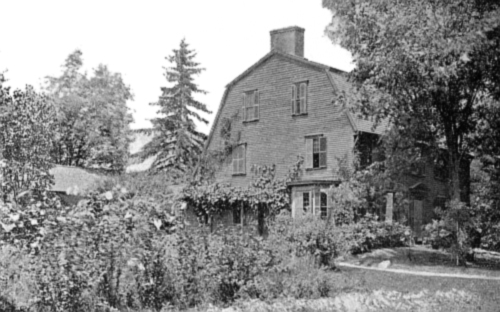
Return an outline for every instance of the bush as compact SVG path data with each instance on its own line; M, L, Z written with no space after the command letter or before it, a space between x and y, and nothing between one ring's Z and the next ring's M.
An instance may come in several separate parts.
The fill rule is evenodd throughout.
M410 231L409 227L400 224L396 222L389 224L389 223L377 221L377 217L368 214L356 223L351 225L352 229L352 235L347 238L353 242L350 252L354 254L366 252L375 249L400 247L405 246L406 238L410 235Z
M310 214L299 216L293 219L288 212L283 212L278 215L270 228L270 233L268 238L269 244L275 247L280 253L283 264L293 257L302 257L309 256L314 258L317 266L333 266L333 259L339 256L346 254L352 247L352 241L346 238L350 235L351 230L350 226L335 226L328 222Z

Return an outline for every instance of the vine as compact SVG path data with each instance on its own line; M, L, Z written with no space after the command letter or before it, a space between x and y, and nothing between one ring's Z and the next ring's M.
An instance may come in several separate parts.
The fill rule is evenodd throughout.
M214 216L219 216L230 211L242 209L247 213L257 217L258 225L259 234L265 234L266 230L266 220L275 216L282 210L289 210L290 194L287 183L300 179L302 171L303 157L298 157L297 161L293 164L286 175L282 178L276 178L276 165L251 165L252 180L249 186L245 188L238 187L234 187L227 183L222 183L216 182L204 185L194 183L183 190L182 198L189 206L193 208L196 215L202 221L210 220Z

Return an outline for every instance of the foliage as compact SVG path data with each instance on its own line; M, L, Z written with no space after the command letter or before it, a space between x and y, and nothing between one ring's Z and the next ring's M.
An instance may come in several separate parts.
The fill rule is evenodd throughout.
M349 97L349 103L366 116L375 116L377 120L385 119L393 125L399 135L399 140L407 142L410 146L422 141L427 142L435 152L441 143L446 147L452 199L460 199L460 163L471 150L470 138L478 124L479 107L487 108L486 103L498 100L500 80L497 69L500 65L497 53L500 42L498 17L500 10L496 1L421 1L417 2L381 0L377 1L355 1L323 0L323 6L331 11L333 16L327 32L333 40L351 52L357 67L350 75L357 91L354 97Z
M426 226L426 230L429 234L431 245L438 247L445 248L451 252L456 258L457 265L461 264L465 265L467 255L471 252L472 242L470 234L474 231L479 229L477 219L475 216L473 209L458 201L451 201L446 204L446 209L444 210L438 208L436 212L442 219L438 222L434 222Z
M1 179L0 200L14 202L20 199L21 195L31 192L40 197L47 187L52 184L52 177L48 174L51 166L50 152L55 131L54 123L55 111L52 103L47 97L37 94L31 86L27 86L25 91L17 90L11 95L9 88L0 87L0 175Z
M490 250L500 251L500 166L500 162L494 157L483 156L482 158L474 161L471 167L471 206L475 215L478 219L479 225L479 229L471 233L473 237L473 247L479 247Z
M405 226L396 222L389 223L378 221L376 216L373 216L368 214L352 225L351 236L346 238L355 242L350 250L352 254L367 252L375 249L384 248L402 247L408 244L408 238L411 234L411 231L408 226Z
M294 219L286 212L282 212L276 218L270 227L270 231L268 239L273 246L276 246L282 255L283 261L290 262L290 256L299 258L304 257L311 257L315 262L317 266L324 266L334 267L333 260L337 257L345 255L352 249L353 242L347 238L351 229L347 226L341 227L337 227L328 222L310 214L306 214L302 216L298 216Z
M183 190L183 199L194 211L201 221L205 222L215 216L220 216L226 213L242 209L247 214L252 215L257 217L259 234L264 234L266 230L265 220L272 218L282 210L289 209L289 190L287 186L287 182L293 181L299 178L301 174L301 167L303 163L303 159L299 156L297 161L289 170L286 176L282 178L276 178L276 165L266 166L252 165L251 170L253 174L251 183L247 188L233 187L228 184L218 183L205 184L198 182L194 182Z
M148 307L159 310L165 302L171 301L172 285L166 260L169 253L171 233L181 226L172 215L162 209L157 209L155 202L146 198L134 197L122 187L116 185L113 189L102 194L91 194L87 200L72 208L39 209L44 218L36 219L38 225L35 242L27 246L18 247L29 252L30 264L20 272L27 272L36 287L31 295L30 305L36 306L38 311L103 311L107 307ZM17 215L16 227L24 217ZM3 230L2 235L17 234L12 230L7 233ZM15 240L2 239L6 244ZM23 239L17 235L15 239Z
M83 65L82 54L81 50L76 50L67 57L60 77L47 77L47 90L54 99L57 107L57 121L58 131L54 139L54 147L51 152L52 159L55 163L65 165L100 169L105 171L120 172L124 170L127 161L130 130L129 126L132 121L132 117L126 105L127 101L133 99L130 87L125 84L120 74L111 72L107 66L101 64L94 70L92 76L88 77L86 73L80 73Z
M205 104L199 102L192 97L196 93L206 93L193 82L195 76L200 74L204 69L199 67L199 63L194 61L196 54L183 39L180 44L179 49L173 49L173 55L166 58L173 66L165 69L165 76L168 82L174 84L170 87L161 87L162 93L158 101L149 105L159 106L160 117L152 119L153 128L156 134L151 142L146 145L140 155L141 159L157 156L150 170L154 173L168 171L172 174L181 175L193 168L202 152L206 136L196 130L194 120L208 124L207 120L200 116L199 112L210 113Z
M389 192L394 194L393 206L394 216L396 220L400 220L399 212L403 210L403 208L407 201L404 195L407 191L407 187L400 183L394 182L399 179L393 174L395 167L393 164L394 158L390 158L382 161L376 161L364 168L359 168L357 159L354 159L353 163L349 165L347 156L337 159L337 165L332 174L342 181L337 185L330 187L329 194L331 198L333 208L330 217L336 225L348 224L358 221L366 214L377 214L382 216L383 207L386 207L386 197ZM391 144L384 139L383 144Z

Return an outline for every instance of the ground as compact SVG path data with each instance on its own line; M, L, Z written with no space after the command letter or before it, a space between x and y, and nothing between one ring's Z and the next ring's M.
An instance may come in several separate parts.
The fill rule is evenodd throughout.
M339 282L338 293L332 295L328 298L305 300L298 300L285 298L271 302L264 302L256 300L239 302L232 307L224 309L212 307L200 311L222 311L226 312L237 311L247 312L270 311L399 311L500 311L500 270L493 268L469 264L467 268L455 266L453 258L447 253L418 246L409 250L405 248L382 249L342 260L346 263L355 264L358 268L340 266L338 271L325 273ZM422 272L455 275L455 277L429 276L423 276L399 273L390 270L398 271L405 270L414 273ZM385 269L378 270L378 263L391 260L390 265ZM492 278L499 278L497 280L485 279L480 277ZM350 285L344 289L341 285ZM472 276L479 276L479 278L469 278ZM354 288L353 283L348 281L356 281Z

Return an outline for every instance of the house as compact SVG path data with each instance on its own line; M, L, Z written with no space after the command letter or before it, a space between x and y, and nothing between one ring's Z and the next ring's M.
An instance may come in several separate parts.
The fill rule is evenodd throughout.
M387 129L387 124L380 124L376 129L371 121L358 118L347 112L333 100L335 95L342 91L350 91L345 72L304 58L305 30L297 26L270 31L272 50L227 85L207 141L206 151L222 150L228 141L235 142L232 154L216 174L217 181L241 187L248 186L251 180L250 166L275 164L277 176L284 176L300 155L305 159L305 170L300 180L290 184L292 216L304 211L323 216L327 215L332 204L326 190L340 182L333 169L338 165L338 160L346 156L351 162L356 141L372 141ZM430 221L434 215L434 208L442 198L446 198L447 190L444 180L436 179L432 167L421 166L414 172L410 172L404 183L409 186L411 202L406 213L411 225L420 236L420 226ZM373 159L371 149L362 160L369 164ZM381 215L392 215L392 211L381 211Z

